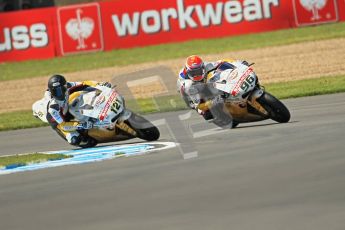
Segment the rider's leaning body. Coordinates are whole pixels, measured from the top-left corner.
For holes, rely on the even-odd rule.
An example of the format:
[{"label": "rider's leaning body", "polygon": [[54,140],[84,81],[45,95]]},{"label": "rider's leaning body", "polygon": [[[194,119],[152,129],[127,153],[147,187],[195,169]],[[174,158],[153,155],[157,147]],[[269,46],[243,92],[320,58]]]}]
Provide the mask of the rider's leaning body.
[{"label": "rider's leaning body", "polygon": [[93,87],[97,85],[105,85],[111,87],[110,83],[101,83],[94,81],[72,82],[67,82],[62,75],[53,75],[48,82],[48,90],[44,93],[44,98],[49,101],[47,107],[47,121],[55,131],[69,143],[73,145],[79,145],[82,140],[80,133],[84,130],[92,128],[92,122],[90,121],[84,122],[70,121],[72,117],[68,111],[68,101],[69,97],[73,92],[80,91],[88,87]]},{"label": "rider's leaning body", "polygon": [[239,62],[243,62],[240,60],[226,59],[213,62],[204,62],[200,57],[196,55],[192,55],[187,58],[185,66],[180,70],[178,79],[177,80],[177,90],[181,95],[181,96],[188,106],[192,109],[194,109],[207,120],[212,118],[211,114],[207,112],[209,108],[213,105],[218,103],[222,103],[222,98],[219,94],[218,90],[211,87],[210,88],[211,84],[207,84],[207,79],[211,78],[214,72],[224,63]]}]

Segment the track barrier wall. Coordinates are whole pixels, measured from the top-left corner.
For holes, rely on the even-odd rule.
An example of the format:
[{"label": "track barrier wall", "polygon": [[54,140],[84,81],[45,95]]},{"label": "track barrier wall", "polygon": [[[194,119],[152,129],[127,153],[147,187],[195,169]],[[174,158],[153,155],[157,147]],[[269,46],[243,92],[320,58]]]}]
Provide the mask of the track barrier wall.
[{"label": "track barrier wall", "polygon": [[67,6],[28,10],[4,13],[0,13],[0,62],[19,61],[37,59],[44,59],[80,53],[104,51],[192,40],[222,37],[300,27],[345,21],[345,0],[210,0],[206,1],[194,0],[117,0]]}]

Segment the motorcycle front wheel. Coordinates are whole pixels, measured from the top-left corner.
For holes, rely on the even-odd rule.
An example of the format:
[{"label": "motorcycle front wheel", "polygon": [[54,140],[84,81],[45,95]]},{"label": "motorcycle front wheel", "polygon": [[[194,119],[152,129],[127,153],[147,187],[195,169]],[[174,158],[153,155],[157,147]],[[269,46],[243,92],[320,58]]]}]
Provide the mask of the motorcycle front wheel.
[{"label": "motorcycle front wheel", "polygon": [[160,135],[160,134],[159,130],[155,127],[150,127],[152,128],[140,129],[136,130],[137,134],[139,138],[148,141],[154,141],[158,139]]},{"label": "motorcycle front wheel", "polygon": [[127,122],[130,126],[132,128],[136,131],[138,139],[139,138],[148,141],[154,141],[160,138],[160,133],[157,127],[156,128],[153,124],[143,117],[139,115],[132,112],[132,114],[128,120],[126,120],[126,124]]},{"label": "motorcycle front wheel", "polygon": [[267,92],[265,92],[261,97],[257,99],[257,100],[267,112],[268,112],[271,119],[280,123],[285,123],[289,121],[290,119],[290,113],[286,106],[279,100],[272,95]]}]

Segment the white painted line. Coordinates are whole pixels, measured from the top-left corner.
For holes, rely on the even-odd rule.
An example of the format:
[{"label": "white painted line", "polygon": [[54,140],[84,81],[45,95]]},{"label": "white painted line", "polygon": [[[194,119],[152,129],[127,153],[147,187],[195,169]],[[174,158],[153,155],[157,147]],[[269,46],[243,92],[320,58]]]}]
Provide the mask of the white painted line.
[{"label": "white painted line", "polygon": [[195,132],[193,132],[193,138],[198,138],[211,135],[220,134],[224,132],[228,132],[230,130],[228,129],[224,129],[217,127],[215,128],[209,129],[201,131]]},{"label": "white painted line", "polygon": [[0,168],[0,175],[13,173],[18,172],[22,172],[54,167],[69,165],[89,163],[94,162],[112,159],[120,157],[125,157],[141,155],[164,150],[178,146],[178,144],[171,142],[153,142],[130,144],[123,145],[101,146],[92,148],[72,150],[68,150],[54,151],[46,152],[46,154],[59,153],[73,157],[59,160],[36,163],[26,165],[12,168]]},{"label": "white painted line", "polygon": [[193,158],[198,157],[198,153],[196,150],[195,152],[191,152],[189,153],[183,154],[183,157],[185,160]]}]

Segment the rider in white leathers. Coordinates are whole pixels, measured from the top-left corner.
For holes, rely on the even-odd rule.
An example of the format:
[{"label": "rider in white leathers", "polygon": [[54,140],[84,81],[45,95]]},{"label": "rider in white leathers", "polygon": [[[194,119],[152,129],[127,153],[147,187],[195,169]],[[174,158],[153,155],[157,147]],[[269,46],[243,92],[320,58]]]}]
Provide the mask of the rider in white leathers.
[{"label": "rider in white leathers", "polygon": [[[222,65],[223,67],[225,63],[228,67],[234,66],[228,63],[235,62],[240,62],[246,64],[249,64],[245,61],[237,60],[226,59],[228,60],[221,60],[214,62],[204,62],[200,56],[194,55],[187,57],[185,65],[180,71],[177,81],[177,90],[181,95],[183,99],[190,108],[195,110],[207,120],[214,118],[218,116],[221,121],[224,117],[229,116],[223,113],[224,99],[224,94],[221,94],[217,89],[213,88],[212,84],[208,83],[207,82],[208,77],[212,76],[216,71],[221,71]],[[229,120],[224,123],[228,123],[231,121]]]}]

